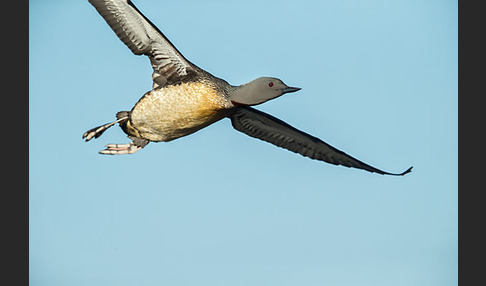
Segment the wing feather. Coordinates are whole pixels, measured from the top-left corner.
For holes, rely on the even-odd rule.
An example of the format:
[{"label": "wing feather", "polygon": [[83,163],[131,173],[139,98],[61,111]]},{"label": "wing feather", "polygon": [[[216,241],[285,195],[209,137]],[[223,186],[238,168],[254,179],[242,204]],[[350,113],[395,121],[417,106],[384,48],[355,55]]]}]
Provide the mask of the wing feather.
[{"label": "wing feather", "polygon": [[199,68],[187,60],[163,34],[159,29],[148,20],[135,6],[130,0],[88,0],[105,20],[122,42],[136,55],[148,55],[153,69],[153,88],[166,85],[179,80],[188,75],[195,72]]},{"label": "wing feather", "polygon": [[323,161],[328,163],[361,169],[371,172],[390,175],[403,175],[411,171],[412,167],[401,173],[389,173],[371,166],[339,150],[324,142],[318,138],[301,131],[293,127],[279,119],[250,107],[239,107],[230,116],[232,124],[235,129],[248,135],[262,140],[312,159]]}]

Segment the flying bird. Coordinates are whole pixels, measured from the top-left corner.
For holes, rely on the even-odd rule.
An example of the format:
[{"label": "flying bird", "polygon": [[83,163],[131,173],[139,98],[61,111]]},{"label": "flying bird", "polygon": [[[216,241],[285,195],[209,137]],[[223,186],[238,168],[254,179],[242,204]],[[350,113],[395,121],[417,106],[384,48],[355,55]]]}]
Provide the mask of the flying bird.
[{"label": "flying bird", "polygon": [[130,111],[117,112],[115,121],[93,128],[84,133],[82,138],[88,141],[101,135],[109,128],[117,123],[132,141],[127,144],[109,144],[98,153],[114,155],[134,153],[142,149],[150,142],[168,142],[193,133],[224,118],[229,118],[234,128],[243,133],[310,158],[337,165],[356,168],[387,175],[403,175],[410,172],[412,167],[401,173],[389,173],[371,166],[331,146],[318,138],[297,129],[277,118],[251,107],[279,97],[284,94],[298,91],[300,88],[286,85],[282,80],[271,77],[261,77],[242,85],[235,86],[220,78],[216,77],[187,60],[175,47],[163,33],[128,0],[89,0],[119,38],[135,55],[147,55],[154,70],[152,76],[153,82],[152,89],[143,95]]}]

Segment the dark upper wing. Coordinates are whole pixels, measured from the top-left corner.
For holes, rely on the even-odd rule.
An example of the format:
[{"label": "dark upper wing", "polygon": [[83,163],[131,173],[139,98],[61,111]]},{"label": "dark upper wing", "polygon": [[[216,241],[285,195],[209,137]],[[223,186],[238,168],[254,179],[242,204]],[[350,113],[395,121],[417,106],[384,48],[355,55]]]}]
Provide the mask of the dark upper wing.
[{"label": "dark upper wing", "polygon": [[385,172],[360,161],[335,148],[315,137],[303,132],[268,114],[249,107],[240,107],[230,116],[232,124],[235,129],[253,137],[260,139],[310,158],[327,162],[333,164],[357,168],[381,174],[394,175],[403,175],[411,171],[412,167],[403,172],[398,174]]},{"label": "dark upper wing", "polygon": [[162,33],[135,7],[131,1],[127,0],[88,0],[101,15],[117,35],[130,49],[135,55],[147,55],[150,59],[153,69],[153,88],[177,81],[189,74],[194,73],[197,67],[184,58],[182,55]]}]

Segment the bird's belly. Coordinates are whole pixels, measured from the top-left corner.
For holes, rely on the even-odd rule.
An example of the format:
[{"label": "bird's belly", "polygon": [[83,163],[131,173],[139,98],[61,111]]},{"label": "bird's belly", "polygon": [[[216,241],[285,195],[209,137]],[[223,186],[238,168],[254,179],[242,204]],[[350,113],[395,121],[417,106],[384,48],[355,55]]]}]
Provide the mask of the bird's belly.
[{"label": "bird's belly", "polygon": [[152,141],[170,141],[183,136],[188,135],[217,121],[225,117],[231,105],[222,94],[210,87],[202,83],[184,83],[179,85],[171,86],[153,90],[145,94],[134,107],[131,112],[130,118],[132,127],[137,131],[139,136]]}]

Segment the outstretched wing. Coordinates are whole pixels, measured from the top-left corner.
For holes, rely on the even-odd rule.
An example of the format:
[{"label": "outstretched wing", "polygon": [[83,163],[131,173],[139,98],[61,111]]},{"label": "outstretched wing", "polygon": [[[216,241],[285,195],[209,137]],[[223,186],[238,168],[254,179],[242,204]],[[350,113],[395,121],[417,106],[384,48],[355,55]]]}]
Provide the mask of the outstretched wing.
[{"label": "outstretched wing", "polygon": [[150,59],[153,69],[153,88],[166,85],[179,80],[184,77],[195,72],[198,68],[187,60],[163,34],[160,30],[151,23],[133,4],[130,0],[88,0],[93,5],[120,39],[136,55],[147,55]]},{"label": "outstretched wing", "polygon": [[309,158],[327,162],[333,164],[362,169],[371,172],[389,175],[403,175],[411,171],[412,167],[401,173],[390,173],[380,170],[358,160],[335,148],[317,138],[299,130],[291,126],[279,119],[265,113],[249,107],[239,107],[230,117],[232,124],[235,129],[248,135],[300,154]]}]

